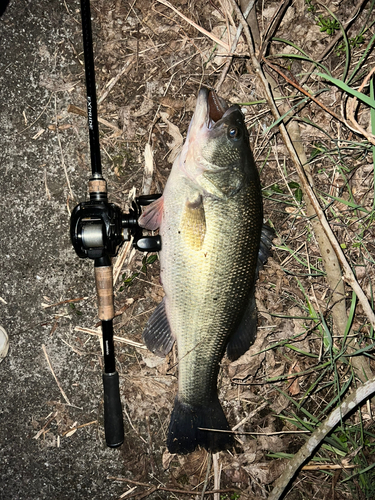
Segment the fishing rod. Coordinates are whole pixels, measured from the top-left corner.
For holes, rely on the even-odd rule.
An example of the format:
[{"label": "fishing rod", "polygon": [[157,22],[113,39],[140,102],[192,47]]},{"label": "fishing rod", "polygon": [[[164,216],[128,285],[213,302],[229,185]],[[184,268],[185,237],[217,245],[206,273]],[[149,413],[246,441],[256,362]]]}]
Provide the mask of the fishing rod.
[{"label": "fishing rod", "polygon": [[108,202],[107,184],[102,174],[97,109],[94,60],[91,23],[90,0],[81,0],[81,11],[87,98],[87,108],[91,165],[92,174],[89,180],[88,187],[90,200],[77,204],[71,215],[70,234],[72,243],[78,257],[94,259],[95,278],[98,301],[98,316],[101,321],[103,342],[104,360],[103,385],[104,391],[104,423],[106,443],[110,447],[118,447],[123,443],[124,435],[123,418],[119,385],[119,377],[116,367],[113,337],[113,319],[115,315],[114,306],[112,257],[116,256],[122,243],[133,238],[133,246],[143,252],[152,252],[161,250],[160,236],[143,236],[142,230],[138,224],[138,219],[141,213],[141,207],[149,204],[161,195],[140,196],[134,200],[128,214],[124,214],[118,206]]}]

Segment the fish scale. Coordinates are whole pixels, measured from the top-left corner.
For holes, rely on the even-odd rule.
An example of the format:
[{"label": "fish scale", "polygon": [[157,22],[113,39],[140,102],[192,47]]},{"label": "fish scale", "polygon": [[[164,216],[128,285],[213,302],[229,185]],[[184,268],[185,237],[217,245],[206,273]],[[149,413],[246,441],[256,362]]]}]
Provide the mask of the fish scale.
[{"label": "fish scale", "polygon": [[[239,199],[222,201],[209,199],[203,203],[205,211],[209,215],[204,245],[200,251],[192,250],[182,233],[178,233],[182,216],[181,206],[171,203],[174,224],[161,229],[161,235],[165,251],[161,256],[162,282],[167,297],[174,297],[166,308],[170,311],[169,320],[172,331],[178,332],[177,337],[179,364],[179,398],[188,404],[203,404],[212,390],[216,388],[216,368],[223,354],[226,340],[235,327],[244,311],[254,278],[258,245],[255,238],[247,237],[253,231],[260,238],[259,219],[262,213],[251,210],[254,189],[249,186],[248,192],[241,193]],[[189,200],[189,190],[185,193],[173,189],[170,196],[176,199],[183,195]],[[164,194],[167,206],[169,194],[167,190]],[[238,215],[238,205],[244,208]],[[258,220],[258,227],[254,227],[254,220]],[[173,266],[167,265],[170,261],[174,262]],[[190,373],[194,366],[194,376]],[[177,184],[182,188],[181,181]],[[253,254],[254,259],[248,258]]]},{"label": "fish scale", "polygon": [[214,452],[233,445],[232,434],[224,432],[230,429],[217,395],[217,380],[220,363],[226,349],[233,359],[244,353],[255,338],[256,326],[254,287],[263,220],[261,190],[258,173],[252,155],[242,113],[236,105],[224,110],[216,122],[210,118],[209,90],[201,89],[185,143],[180,155],[175,161],[162,198],[148,207],[140,219],[140,224],[150,229],[159,227],[162,243],[160,255],[161,276],[165,297],[149,320],[143,335],[146,345],[154,352],[165,356],[176,340],[178,357],[178,390],[169,428],[167,443],[170,453],[185,453],[193,451],[199,445]]}]

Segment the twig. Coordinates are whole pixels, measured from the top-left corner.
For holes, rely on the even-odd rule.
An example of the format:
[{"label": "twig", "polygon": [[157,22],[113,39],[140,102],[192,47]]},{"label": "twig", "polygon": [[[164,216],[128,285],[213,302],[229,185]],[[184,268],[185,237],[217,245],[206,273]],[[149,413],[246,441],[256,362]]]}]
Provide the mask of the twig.
[{"label": "twig", "polygon": [[333,111],[327,107],[298,84],[285,75],[281,70],[269,62],[266,58],[262,57],[263,62],[264,62],[271,68],[281,76],[291,85],[310,99],[314,102],[325,111],[333,117],[339,121],[345,124],[345,120]]},{"label": "twig", "polygon": [[16,136],[21,134],[33,126],[40,118],[42,116],[49,105],[52,98],[52,92],[47,103],[38,116],[32,123],[20,131],[17,132],[13,135]]},{"label": "twig", "polygon": [[[120,129],[115,125],[100,117],[98,117],[98,122],[110,128],[115,131],[116,135],[120,135],[122,134],[122,130]],[[84,110],[74,105],[69,104],[67,111],[74,114],[81,116],[87,117],[87,112]]]},{"label": "twig", "polygon": [[134,236],[131,236],[130,240],[121,248],[116,260],[116,261],[113,267],[113,285],[115,285],[122,270],[122,267],[127,256],[131,248],[132,248]]},{"label": "twig", "polygon": [[[147,497],[153,493],[158,490],[157,486],[152,486],[149,490],[140,495],[136,494],[137,496],[137,500],[142,500],[142,499]],[[130,497],[130,496],[131,495],[127,496]]]},{"label": "twig", "polygon": [[[147,348],[144,344],[121,337],[114,335],[113,338],[116,341],[120,342],[142,349],[147,349]],[[79,327],[78,326],[74,328],[75,331],[79,331],[85,333],[95,336],[100,337],[103,335],[97,331],[92,329]]]},{"label": "twig", "polygon": [[116,76],[111,79],[106,85],[106,89],[102,94],[99,99],[97,103],[98,105],[101,104],[108,95],[112,89],[123,75],[129,72],[134,64],[135,57],[133,54],[128,60]]},{"label": "twig", "polygon": [[49,425],[56,417],[58,413],[56,410],[50,417],[45,424],[37,433],[34,437],[33,435],[33,439],[39,439],[40,435],[44,433],[46,429]]},{"label": "twig", "polygon": [[90,425],[96,424],[99,422],[96,420],[88,422],[87,423],[76,426],[75,426],[64,432],[63,433],[62,435],[65,436],[70,433],[70,432],[75,431],[81,428],[86,427]]},{"label": "twig", "polygon": [[[214,453],[212,457],[213,458],[214,478],[214,490],[219,490],[220,488],[221,464],[219,468],[219,453]],[[215,492],[214,496],[214,500],[220,500],[220,494]]]},{"label": "twig", "polygon": [[187,22],[193,26],[199,31],[203,34],[208,37],[216,43],[224,48],[229,52],[230,48],[228,44],[224,42],[214,35],[203,28],[187,17],[183,14],[168,1],[166,0],[156,0],[160,3],[166,6],[171,9]]},{"label": "twig", "polygon": [[137,486],[135,486],[126,491],[121,495],[120,494],[119,500],[121,500],[122,499],[130,496],[132,492],[134,492],[137,488]]},{"label": "twig", "polygon": [[[230,56],[223,69],[222,70],[219,80],[215,87],[216,91],[220,91],[219,90],[226,76],[233,59],[233,55],[235,51],[241,34],[243,29],[242,25],[239,25],[230,50]],[[256,0],[250,0],[249,4],[244,12],[244,16],[246,19],[254,5]]]},{"label": "twig", "polygon": [[276,482],[274,488],[269,496],[268,500],[277,500],[280,498],[297,471],[300,467],[314,452],[324,439],[344,417],[371,396],[375,393],[375,376],[371,379],[359,387],[343,401],[341,405],[331,412],[327,419],[314,432],[306,443],[302,447],[292,459],[287,461],[286,469]]},{"label": "twig", "polygon": [[[355,130],[365,136],[368,141],[375,145],[375,136],[367,131],[356,121],[354,111],[358,100],[356,96],[352,98],[349,98],[349,103],[347,107],[348,117],[352,124]],[[372,76],[375,72],[375,66],[366,77],[357,91],[361,92]],[[346,121],[344,122],[348,125]]]},{"label": "twig", "polygon": [[[284,0],[284,2],[280,2],[271,20],[263,37],[262,45],[261,46],[259,52],[262,57],[266,53],[268,44],[270,40],[273,36],[275,31],[278,27],[281,20],[290,4],[290,0]],[[244,16],[245,20],[246,18],[245,14]]]},{"label": "twig", "polygon": [[49,357],[47,353],[46,348],[44,344],[42,344],[42,348],[47,361],[48,365],[53,376],[60,390],[60,391],[64,398],[66,402],[70,407],[71,405],[71,404],[56,376],[52,367]]},{"label": "twig", "polygon": [[[187,490],[178,489],[158,486],[152,491],[158,490],[156,491],[164,491],[172,493],[188,495],[199,495],[200,493],[199,491]],[[125,482],[139,486],[150,488],[150,484],[115,476],[108,476],[107,479],[110,480]],[[240,492],[240,490],[236,488],[223,488],[225,489],[213,490],[205,491],[205,495],[213,495],[216,493],[227,493]]]},{"label": "twig", "polygon": [[328,470],[347,469],[354,469],[359,467],[359,465],[357,464],[348,465],[342,464],[313,464],[309,465],[302,466],[302,470]]},{"label": "twig", "polygon": [[130,425],[135,433],[143,442],[143,443],[147,445],[148,444],[146,440],[141,436],[134,426],[130,417],[125,407],[124,406],[123,410],[130,424]]},{"label": "twig", "polygon": [[233,436],[250,435],[263,435],[270,436],[274,435],[295,434],[308,434],[311,432],[307,430],[295,431],[286,431],[264,432],[255,432],[239,431],[237,432],[233,430],[226,430],[210,428],[198,427],[199,430],[209,431],[213,432],[222,433],[229,433],[235,435]]},{"label": "twig", "polygon": [[[268,403],[264,402],[266,403],[263,403],[254,410],[248,414],[238,423],[232,428],[232,431],[235,431],[245,423],[268,405]],[[243,433],[238,433],[241,434]]]},{"label": "twig", "polygon": [[203,500],[204,498],[208,483],[208,481],[211,469],[212,456],[212,452],[209,452],[207,455],[207,469],[205,478],[202,491],[201,494],[200,499]]},{"label": "twig", "polygon": [[42,307],[45,309],[53,307],[55,307],[69,303],[73,303],[78,302],[84,300],[85,300],[89,297],[83,297],[79,298],[73,299],[68,299],[61,301],[57,303],[51,304],[46,304],[42,303]]},{"label": "twig", "polygon": [[[375,328],[375,315],[364,292],[357,281],[351,268],[329,224],[313,190],[310,185],[305,172],[301,164],[298,156],[292,144],[284,124],[280,122],[279,126],[281,134],[300,179],[303,189],[309,200],[336,255],[343,269],[343,278],[355,292],[371,325]],[[237,14],[239,20],[243,26],[249,48],[253,66],[263,86],[266,96],[268,104],[270,107],[273,115],[276,120],[280,119],[280,115],[277,107],[273,99],[269,88],[269,84],[258,61],[255,56],[251,35],[247,24],[243,17],[241,12],[234,0],[230,0],[233,7]]]}]

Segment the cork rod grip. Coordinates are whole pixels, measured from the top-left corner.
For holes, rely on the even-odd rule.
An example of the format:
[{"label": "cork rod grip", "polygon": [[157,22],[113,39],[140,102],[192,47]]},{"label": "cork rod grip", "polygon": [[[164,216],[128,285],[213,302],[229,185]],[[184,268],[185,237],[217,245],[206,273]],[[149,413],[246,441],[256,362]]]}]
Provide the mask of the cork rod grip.
[{"label": "cork rod grip", "polygon": [[105,321],[113,319],[115,314],[114,310],[113,287],[113,277],[112,266],[108,266],[104,267],[95,267],[95,278],[98,300],[98,308],[99,310],[98,315],[100,320],[105,320]]},{"label": "cork rod grip", "polygon": [[103,193],[107,193],[107,184],[105,180],[103,179],[95,179],[89,181],[89,193],[96,193],[98,192]]}]

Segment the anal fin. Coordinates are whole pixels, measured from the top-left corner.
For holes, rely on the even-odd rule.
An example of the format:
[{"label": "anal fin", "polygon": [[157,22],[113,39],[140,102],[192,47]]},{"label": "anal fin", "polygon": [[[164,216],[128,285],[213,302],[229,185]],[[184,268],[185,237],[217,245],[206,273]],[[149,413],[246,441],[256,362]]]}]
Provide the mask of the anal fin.
[{"label": "anal fin", "polygon": [[157,355],[163,357],[171,350],[175,340],[173,338],[165,308],[165,299],[156,307],[156,309],[150,317],[143,333],[143,339],[148,349]]}]

